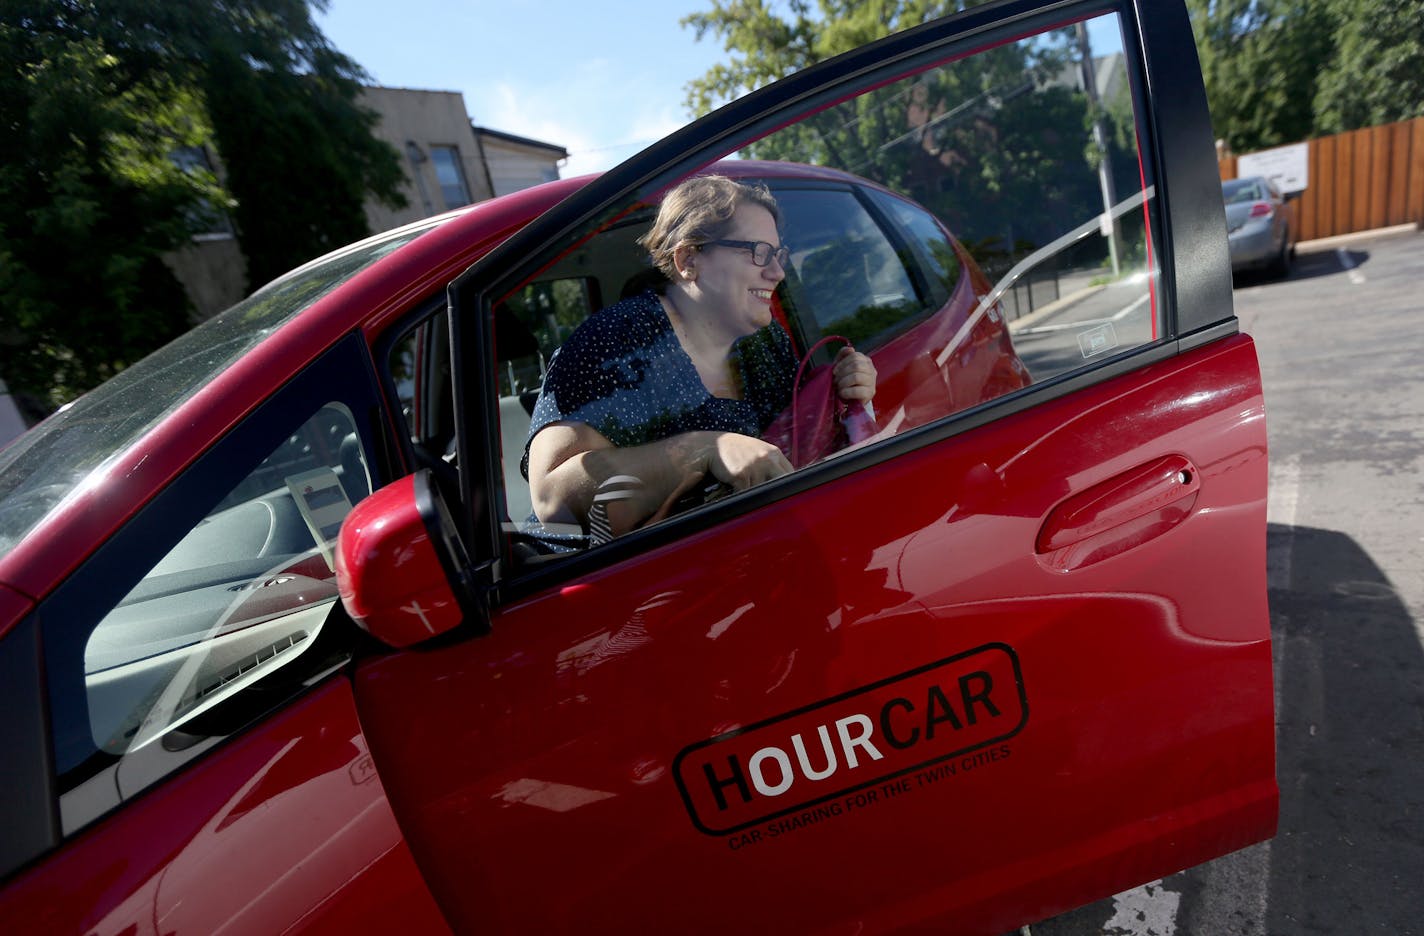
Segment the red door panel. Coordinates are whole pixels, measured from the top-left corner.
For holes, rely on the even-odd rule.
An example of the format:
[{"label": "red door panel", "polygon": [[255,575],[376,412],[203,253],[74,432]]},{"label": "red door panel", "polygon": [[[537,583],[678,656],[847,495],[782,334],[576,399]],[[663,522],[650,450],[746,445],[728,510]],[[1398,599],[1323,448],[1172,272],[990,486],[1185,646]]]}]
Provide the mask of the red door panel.
[{"label": "red door panel", "polygon": [[1128,471],[1069,499],[1055,508],[1040,532],[1037,545],[1039,554],[1054,556],[1055,567],[1070,569],[1092,561],[1099,561],[1138,545],[1150,537],[1163,534],[1190,515],[1200,484],[1195,466],[1183,456],[1173,454]]},{"label": "red door panel", "polygon": [[[1268,618],[1265,603],[1265,430],[1258,372],[1250,339],[1237,336],[1047,403],[796,495],[495,612],[490,637],[368,661],[356,674],[356,698],[371,749],[418,864],[456,929],[568,931],[853,930],[938,924],[954,932],[1000,932],[1271,835],[1276,801]],[[1190,463],[1193,493],[1154,500],[1153,467]],[[1042,530],[1067,509],[1077,539],[1040,549]],[[1057,561],[1103,536],[1112,548],[1078,563]],[[1096,530],[1092,516],[1119,520]]]},{"label": "red door panel", "polygon": [[438,932],[447,929],[404,844],[357,722],[347,681],[333,681],[67,843],[63,851],[10,882],[0,894],[0,931],[70,933],[277,933],[309,930]]}]

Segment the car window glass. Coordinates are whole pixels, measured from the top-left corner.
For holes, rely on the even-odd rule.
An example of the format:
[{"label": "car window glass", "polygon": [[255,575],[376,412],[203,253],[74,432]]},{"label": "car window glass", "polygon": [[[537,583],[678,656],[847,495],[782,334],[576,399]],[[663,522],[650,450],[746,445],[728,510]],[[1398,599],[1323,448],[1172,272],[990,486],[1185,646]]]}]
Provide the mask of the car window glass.
[{"label": "car window glass", "polygon": [[507,298],[496,314],[496,358],[502,365],[498,374],[501,396],[537,393],[541,385],[548,360],[573,330],[588,317],[598,305],[598,281],[591,278],[572,276],[546,279],[528,284]]},{"label": "car window glass", "polygon": [[353,276],[449,218],[422,222],[378,235],[314,261],[279,278],[246,299],[131,366],[44,421],[0,451],[0,554],[9,549],[87,478],[100,471],[112,454],[125,450],[158,421],[296,315]]},{"label": "car window glass", "polygon": [[[673,322],[681,286],[653,267],[641,238],[651,227],[670,180],[604,215],[614,219],[558,247],[536,274],[500,292],[511,300],[493,305],[495,337],[517,325],[539,357],[517,369],[497,351],[506,530],[550,549],[585,548],[608,537],[597,507],[562,499],[541,516],[539,491],[548,473],[536,458],[532,492],[525,445],[544,432],[591,428],[615,450],[594,460],[624,463],[639,446],[701,431],[728,431],[717,416],[732,398],[756,410],[734,432],[779,446],[794,469],[924,426],[1124,355],[1166,337],[1153,245],[1156,205],[1151,166],[1141,158],[1134,86],[1118,17],[1106,15],[937,63],[785,125],[729,159],[702,169],[769,190],[779,210],[780,226],[757,239],[788,249],[783,278],[759,284],[753,266],[726,294],[773,286],[768,321],[727,358],[731,384],[714,361],[699,360]],[[791,387],[798,363],[829,334],[843,336],[872,361],[876,373],[870,438],[851,440],[850,419],[838,419],[826,371],[840,346],[821,347],[805,363],[813,382]],[[578,482],[614,506],[646,496],[644,477],[615,472],[624,490],[605,489],[601,476]],[[727,494],[711,475],[639,524]],[[783,396],[762,395],[748,359],[778,370]],[[804,386],[826,394],[829,402],[813,412],[799,402]],[[700,270],[711,269],[716,243],[700,247]],[[830,442],[803,450],[804,437]]]},{"label": "car window glass", "polygon": [[1223,193],[1227,204],[1246,204],[1262,199],[1264,196],[1258,183],[1254,180],[1229,180],[1223,184]]},{"label": "car window glass", "polygon": [[122,756],[139,751],[267,674],[299,657],[313,642],[337,600],[333,550],[340,524],[353,505],[371,492],[371,478],[351,413],[342,404],[327,404],[294,431],[185,535],[101,621],[89,636],[84,655],[84,676],[93,746],[103,753]]},{"label": "car window glass", "polygon": [[797,233],[794,243],[789,238],[791,268],[785,288],[794,298],[801,328],[815,334],[840,334],[859,345],[915,316],[925,307],[910,276],[914,264],[898,250],[887,229],[875,221],[853,191],[787,189],[776,193],[785,231]]},{"label": "car window glass", "polygon": [[903,230],[915,253],[916,261],[929,276],[934,302],[943,303],[950,296],[959,277],[961,266],[951,237],[929,212],[901,198],[872,189],[871,196]]}]

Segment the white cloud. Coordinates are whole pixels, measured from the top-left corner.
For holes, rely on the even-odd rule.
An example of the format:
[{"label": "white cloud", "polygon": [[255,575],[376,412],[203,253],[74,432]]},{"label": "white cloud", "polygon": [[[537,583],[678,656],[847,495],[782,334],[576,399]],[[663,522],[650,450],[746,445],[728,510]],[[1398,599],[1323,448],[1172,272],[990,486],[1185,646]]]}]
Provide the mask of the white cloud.
[{"label": "white cloud", "polygon": [[687,122],[683,103],[684,85],[724,56],[716,42],[700,42],[679,23],[683,15],[706,6],[706,0],[674,0],[673,4],[650,5],[644,0],[603,0],[595,9],[582,0],[403,0],[398,9],[384,0],[333,0],[317,19],[336,44],[389,86],[462,91],[470,117],[479,125],[564,146],[572,156],[560,173],[566,176],[607,169]]},{"label": "white cloud", "polygon": [[575,65],[555,80],[505,77],[496,82],[483,84],[484,91],[465,91],[467,106],[479,125],[563,146],[571,155],[560,173],[566,177],[608,169],[687,123],[681,106],[682,88],[635,80],[605,59],[592,59]]}]

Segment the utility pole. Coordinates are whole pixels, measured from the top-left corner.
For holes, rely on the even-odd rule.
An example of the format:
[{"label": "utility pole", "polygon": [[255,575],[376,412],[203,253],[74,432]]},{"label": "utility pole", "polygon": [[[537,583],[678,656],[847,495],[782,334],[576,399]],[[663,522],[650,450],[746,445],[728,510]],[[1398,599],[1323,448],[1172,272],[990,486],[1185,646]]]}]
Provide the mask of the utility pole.
[{"label": "utility pole", "polygon": [[1114,278],[1120,276],[1119,243],[1119,226],[1111,211],[1117,200],[1112,174],[1102,107],[1097,90],[1091,50],[1086,25],[1080,21],[1075,26],[1080,56],[1082,77],[1093,123],[1093,139],[1100,155],[1099,174],[1104,210],[1101,228],[1103,234],[1108,240],[1112,271]]}]

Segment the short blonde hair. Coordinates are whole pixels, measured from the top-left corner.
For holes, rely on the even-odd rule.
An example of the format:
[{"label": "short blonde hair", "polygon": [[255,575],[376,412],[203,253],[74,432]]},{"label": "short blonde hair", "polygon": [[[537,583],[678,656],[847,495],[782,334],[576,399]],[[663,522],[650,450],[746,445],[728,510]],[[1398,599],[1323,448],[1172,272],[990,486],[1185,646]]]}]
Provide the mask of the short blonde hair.
[{"label": "short blonde hair", "polygon": [[669,279],[677,277],[674,254],[679,247],[700,245],[723,238],[727,234],[737,207],[747,204],[759,206],[769,211],[779,229],[782,215],[771,192],[762,184],[745,184],[720,175],[703,175],[689,178],[669,191],[662,202],[652,228],[637,241],[648,250],[651,262]]}]

